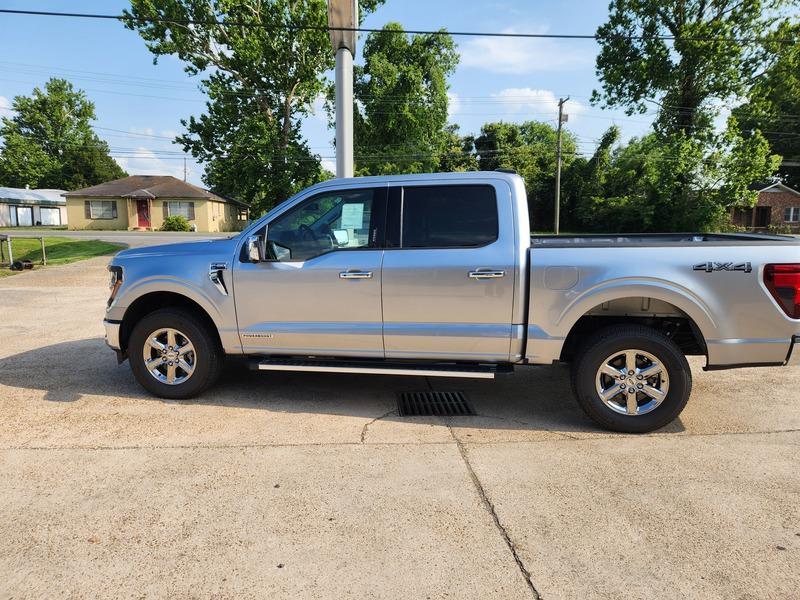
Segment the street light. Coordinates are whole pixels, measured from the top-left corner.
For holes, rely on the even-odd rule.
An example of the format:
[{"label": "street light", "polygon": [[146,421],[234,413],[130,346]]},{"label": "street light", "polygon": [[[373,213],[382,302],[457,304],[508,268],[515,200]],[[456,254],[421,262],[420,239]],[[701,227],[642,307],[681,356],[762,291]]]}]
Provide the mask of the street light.
[{"label": "street light", "polygon": [[336,57],[335,74],[336,138],[336,177],[353,177],[353,60],[356,50],[356,30],[358,19],[358,9],[357,0],[328,0],[328,21],[332,46]]}]

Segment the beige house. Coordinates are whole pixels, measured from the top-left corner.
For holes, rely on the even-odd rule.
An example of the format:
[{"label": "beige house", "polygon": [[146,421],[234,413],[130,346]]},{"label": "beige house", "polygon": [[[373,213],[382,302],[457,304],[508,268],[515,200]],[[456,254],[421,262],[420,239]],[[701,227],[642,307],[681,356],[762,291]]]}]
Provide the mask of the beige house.
[{"label": "beige house", "polygon": [[171,176],[131,176],[90,187],[65,193],[66,200],[69,229],[110,230],[159,230],[167,216],[183,215],[199,232],[238,231],[247,223],[249,206],[243,202],[219,195]]}]

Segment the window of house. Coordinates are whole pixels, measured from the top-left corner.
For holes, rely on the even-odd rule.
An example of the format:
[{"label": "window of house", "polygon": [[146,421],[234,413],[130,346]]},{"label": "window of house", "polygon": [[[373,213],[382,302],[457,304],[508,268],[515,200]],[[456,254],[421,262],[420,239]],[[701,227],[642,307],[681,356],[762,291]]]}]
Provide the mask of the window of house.
[{"label": "window of house", "polygon": [[109,219],[113,219],[117,218],[117,205],[115,200],[88,200],[84,202],[85,212],[85,218],[94,220]]},{"label": "window of house", "polygon": [[496,240],[498,236],[498,211],[494,188],[485,185],[457,186],[412,186],[403,188],[402,215],[402,248],[429,248],[474,247],[485,245]]},{"label": "window of house", "polygon": [[785,222],[800,222],[800,207],[786,207],[784,217]]},{"label": "window of house", "polygon": [[178,201],[171,201],[166,203],[166,216],[182,216],[189,220],[195,220],[195,215],[194,202]]},{"label": "window of house", "polygon": [[59,208],[47,207],[42,207],[40,210],[40,224],[46,226],[56,226],[61,225],[61,214]]},{"label": "window of house", "polygon": [[11,226],[33,226],[33,207],[26,207],[12,206],[10,208]]}]

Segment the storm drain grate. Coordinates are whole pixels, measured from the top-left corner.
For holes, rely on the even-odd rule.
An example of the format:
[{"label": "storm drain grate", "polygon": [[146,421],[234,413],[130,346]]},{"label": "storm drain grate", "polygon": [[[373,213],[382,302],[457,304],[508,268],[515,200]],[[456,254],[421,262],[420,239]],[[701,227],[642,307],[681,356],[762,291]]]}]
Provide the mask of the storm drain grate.
[{"label": "storm drain grate", "polygon": [[420,392],[402,392],[397,396],[398,411],[400,416],[462,416],[475,415],[475,412],[464,393],[460,392],[430,391],[422,391]]}]

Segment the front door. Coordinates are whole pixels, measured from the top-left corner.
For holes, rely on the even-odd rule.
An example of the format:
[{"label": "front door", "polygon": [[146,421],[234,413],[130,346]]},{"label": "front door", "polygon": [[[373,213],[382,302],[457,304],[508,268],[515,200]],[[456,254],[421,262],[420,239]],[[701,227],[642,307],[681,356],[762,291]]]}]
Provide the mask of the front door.
[{"label": "front door", "polygon": [[381,270],[386,188],[357,188],[351,190],[320,193],[297,204],[275,218],[266,227],[266,246],[270,260],[258,263],[238,262],[234,271],[235,302],[241,343],[246,353],[313,356],[383,357],[381,297]]},{"label": "front door", "polygon": [[387,358],[422,358],[448,360],[504,361],[509,360],[515,274],[515,248],[510,190],[504,184],[488,185],[454,185],[408,186],[390,189],[388,214],[387,245],[383,265],[384,344]]},{"label": "front door", "polygon": [[137,205],[138,227],[143,228],[148,228],[151,226],[150,215],[149,202],[146,200],[137,200]]}]

